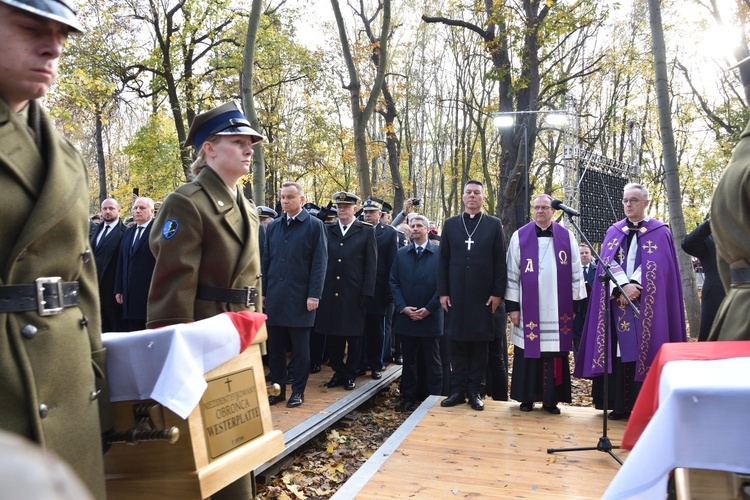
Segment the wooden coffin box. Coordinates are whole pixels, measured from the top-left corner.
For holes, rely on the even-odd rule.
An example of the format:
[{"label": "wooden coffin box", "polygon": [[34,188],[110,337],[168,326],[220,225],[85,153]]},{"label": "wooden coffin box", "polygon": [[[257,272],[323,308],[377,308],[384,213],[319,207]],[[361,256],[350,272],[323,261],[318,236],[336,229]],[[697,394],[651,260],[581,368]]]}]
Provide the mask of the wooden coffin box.
[{"label": "wooden coffin box", "polygon": [[159,429],[177,428],[180,436],[174,444],[163,441],[148,441],[135,444],[114,444],[105,456],[105,466],[108,498],[112,500],[123,499],[176,499],[185,500],[206,498],[279,454],[284,449],[283,432],[273,429],[259,344],[267,338],[265,324],[248,348],[236,357],[205,374],[208,387],[197,407],[191,412],[186,420],[153,401],[125,401],[113,403],[116,432],[122,432],[139,425]]}]

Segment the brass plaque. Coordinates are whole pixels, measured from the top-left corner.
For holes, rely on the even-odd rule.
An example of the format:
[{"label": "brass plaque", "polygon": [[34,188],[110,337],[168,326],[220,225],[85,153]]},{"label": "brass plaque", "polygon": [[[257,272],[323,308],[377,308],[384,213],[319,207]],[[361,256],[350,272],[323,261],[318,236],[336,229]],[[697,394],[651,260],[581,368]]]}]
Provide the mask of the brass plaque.
[{"label": "brass plaque", "polygon": [[261,415],[253,368],[248,368],[207,381],[208,386],[202,398],[200,406],[203,418],[204,428],[210,458],[215,459],[263,434]]}]

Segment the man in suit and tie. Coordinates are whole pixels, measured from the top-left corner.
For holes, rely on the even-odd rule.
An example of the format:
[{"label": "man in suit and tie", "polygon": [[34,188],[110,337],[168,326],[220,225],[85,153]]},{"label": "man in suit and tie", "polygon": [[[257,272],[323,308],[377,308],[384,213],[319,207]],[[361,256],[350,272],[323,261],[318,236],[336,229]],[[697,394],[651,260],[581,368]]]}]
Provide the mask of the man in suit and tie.
[{"label": "man in suit and tie", "polygon": [[98,276],[102,327],[102,332],[122,331],[124,327],[122,319],[122,306],[116,302],[114,287],[120,243],[125,227],[120,218],[120,204],[112,198],[106,198],[101,205],[102,222],[97,230],[91,238],[91,244],[94,249],[94,254]]},{"label": "man in suit and tie", "polygon": [[144,197],[136,198],[132,211],[135,224],[125,230],[121,240],[117,265],[114,290],[117,303],[122,305],[122,315],[125,328],[130,331],[146,330],[147,306],[148,293],[155,264],[155,259],[149,247],[148,241],[154,215],[154,203],[152,199]]},{"label": "man in suit and tie", "polygon": [[587,294],[587,297],[577,302],[576,303],[576,315],[574,319],[573,331],[574,337],[574,356],[577,357],[579,347],[581,339],[582,331],[588,308],[589,300],[588,296],[591,292],[594,281],[596,278],[596,264],[593,260],[591,249],[585,242],[579,245],[579,250]]}]

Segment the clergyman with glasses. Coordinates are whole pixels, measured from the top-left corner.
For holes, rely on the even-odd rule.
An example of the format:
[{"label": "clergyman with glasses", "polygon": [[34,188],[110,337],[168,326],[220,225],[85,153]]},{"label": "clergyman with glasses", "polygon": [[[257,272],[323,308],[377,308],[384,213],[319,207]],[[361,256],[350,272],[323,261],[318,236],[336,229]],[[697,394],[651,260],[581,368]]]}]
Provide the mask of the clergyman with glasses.
[{"label": "clergyman with glasses", "polygon": [[531,412],[535,402],[542,402],[542,409],[554,415],[560,414],[558,402],[571,403],[571,383],[569,353],[573,348],[573,326],[577,303],[587,296],[577,241],[573,233],[553,220],[555,210],[551,206],[552,198],[545,193],[533,198],[533,220],[517,230],[510,240],[507,257],[508,283],[505,296],[506,306],[512,325],[512,341],[514,345],[514,358],[510,397],[521,402],[520,411]]},{"label": "clergyman with glasses", "polygon": [[[686,327],[681,280],[672,235],[666,223],[647,216],[646,211],[649,204],[649,192],[642,184],[630,183],[624,187],[623,203],[625,218],[609,227],[603,242],[601,252],[602,262],[609,264],[616,281],[641,312],[637,318],[620,291],[612,287],[605,291],[603,282],[597,281],[593,286],[574,375],[594,379],[592,389],[595,406],[600,409],[603,404],[603,377],[605,356],[609,355],[608,406],[612,411],[609,418],[615,420],[629,417],[643,381],[658,350],[664,342],[686,342]],[[610,334],[609,342],[610,353],[604,352],[604,335],[608,330]],[[604,300],[610,300],[610,318],[604,318]],[[597,270],[597,275],[602,273],[601,262]],[[612,328],[604,328],[608,319]]]}]

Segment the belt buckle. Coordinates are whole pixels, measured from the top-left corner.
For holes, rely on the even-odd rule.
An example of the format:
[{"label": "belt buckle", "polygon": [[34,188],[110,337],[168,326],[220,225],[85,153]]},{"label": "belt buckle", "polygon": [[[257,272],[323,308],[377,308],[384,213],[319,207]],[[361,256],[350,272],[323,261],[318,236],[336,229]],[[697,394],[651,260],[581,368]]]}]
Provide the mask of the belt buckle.
[{"label": "belt buckle", "polygon": [[248,307],[252,305],[255,306],[256,304],[256,287],[252,286],[247,286],[245,287],[246,293],[246,299],[245,303],[246,307]]},{"label": "belt buckle", "polygon": [[[40,277],[35,280],[36,294],[38,309],[39,316],[47,316],[59,314],[63,311],[63,283],[61,277]],[[52,308],[47,308],[44,298],[44,292],[47,287],[44,285],[51,285],[56,286],[59,306]]]}]

